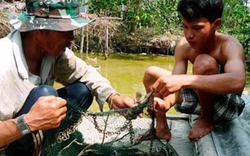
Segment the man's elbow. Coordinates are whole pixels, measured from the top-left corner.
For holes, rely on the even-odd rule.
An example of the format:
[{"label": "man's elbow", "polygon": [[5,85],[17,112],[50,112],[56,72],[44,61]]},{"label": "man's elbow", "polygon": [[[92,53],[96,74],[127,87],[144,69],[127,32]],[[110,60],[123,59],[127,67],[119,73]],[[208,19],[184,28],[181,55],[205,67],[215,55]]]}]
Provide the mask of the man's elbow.
[{"label": "man's elbow", "polygon": [[246,80],[243,76],[243,78],[238,77],[240,78],[237,78],[237,80],[234,86],[235,91],[238,92],[242,92],[244,89],[246,82]]}]

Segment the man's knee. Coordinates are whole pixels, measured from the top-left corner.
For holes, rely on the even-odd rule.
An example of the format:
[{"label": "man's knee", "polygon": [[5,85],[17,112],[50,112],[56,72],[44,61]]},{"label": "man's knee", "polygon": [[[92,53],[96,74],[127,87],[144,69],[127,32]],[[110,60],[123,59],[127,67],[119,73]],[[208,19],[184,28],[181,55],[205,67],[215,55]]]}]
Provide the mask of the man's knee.
[{"label": "man's knee", "polygon": [[216,60],[212,57],[206,54],[201,54],[197,56],[194,62],[193,67],[193,74],[206,75],[210,75],[219,73],[218,72],[218,64]]},{"label": "man's knee", "polygon": [[79,94],[83,96],[92,96],[91,92],[88,87],[84,84],[79,82],[80,83],[75,83],[74,85],[75,91]]},{"label": "man's knee", "polygon": [[40,85],[42,86],[35,87],[31,92],[31,94],[34,94],[38,96],[46,96],[51,95],[58,96],[58,94],[56,90],[51,86],[47,85]]},{"label": "man's knee", "polygon": [[150,84],[150,81],[152,81],[152,78],[156,70],[156,68],[159,68],[155,66],[150,66],[152,67],[147,68],[145,72],[144,71],[143,84],[146,86]]},{"label": "man's knee", "polygon": [[91,92],[87,86],[83,83],[78,82],[73,85],[75,89],[74,93],[76,93],[75,95],[71,95],[72,97],[76,97],[75,98],[74,100],[71,99],[72,104],[74,102],[76,102],[83,110],[87,110],[89,108],[93,101],[93,96]]},{"label": "man's knee", "polygon": [[58,96],[58,94],[56,90],[51,86],[46,85],[42,85],[37,87],[36,87],[32,89],[25,102],[23,106],[19,112],[15,115],[16,117],[26,113],[28,113],[31,108],[35,103],[38,99],[39,97],[52,95],[57,96]]},{"label": "man's knee", "polygon": [[160,68],[156,66],[151,66],[147,68],[144,74],[146,76],[151,76],[155,75],[155,74],[157,70],[158,69]]},{"label": "man's knee", "polygon": [[93,96],[91,92],[87,86],[83,83],[79,82],[72,84],[65,86],[65,87],[58,90],[57,91],[60,97],[61,97],[67,100],[67,102],[72,104],[76,104],[83,108],[83,109],[87,110],[91,104],[93,100]]},{"label": "man's knee", "polygon": [[171,72],[168,71],[162,68],[155,66],[150,66],[152,67],[148,67],[145,72],[144,75],[143,81],[144,85],[147,84],[149,84],[155,82],[160,76],[167,75],[171,75]]}]

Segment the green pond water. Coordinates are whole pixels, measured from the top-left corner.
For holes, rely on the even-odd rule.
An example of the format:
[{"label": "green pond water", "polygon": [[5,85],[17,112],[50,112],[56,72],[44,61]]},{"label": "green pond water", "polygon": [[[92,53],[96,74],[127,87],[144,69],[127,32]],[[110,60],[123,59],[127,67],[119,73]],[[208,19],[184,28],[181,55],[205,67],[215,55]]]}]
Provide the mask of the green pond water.
[{"label": "green pond water", "polygon": [[[109,80],[114,89],[115,89],[121,94],[133,98],[136,92],[141,92],[144,96],[146,93],[144,87],[142,83],[143,76],[146,69],[151,66],[158,66],[170,71],[172,70],[174,63],[174,56],[158,55],[150,55],[128,54],[114,54],[109,56],[107,60],[105,60],[103,55],[99,55],[89,54],[90,59],[86,59],[86,54],[82,57],[87,63],[99,68],[97,69],[101,74],[103,76]],[[99,108],[95,100],[90,109],[90,111],[99,111]],[[173,108],[167,113],[175,114],[176,112]],[[60,84],[56,84],[57,87],[60,87]],[[108,110],[108,108],[106,105],[105,109]],[[190,73],[191,71],[189,68],[188,72]]]},{"label": "green pond water", "polygon": [[[127,54],[114,54],[109,56],[107,60],[105,60],[103,55],[92,55],[94,54],[88,56],[92,59],[87,60],[84,54],[83,59],[89,64],[99,67],[98,71],[106,78],[109,80],[114,89],[115,89],[121,94],[133,98],[136,92],[141,92],[144,96],[146,93],[142,81],[144,73],[147,68],[151,66],[158,66],[171,71],[173,67],[174,61],[174,56],[152,55]],[[95,101],[91,106],[90,111],[94,111],[99,110],[98,106]],[[171,109],[169,113],[175,113],[175,109]]]}]

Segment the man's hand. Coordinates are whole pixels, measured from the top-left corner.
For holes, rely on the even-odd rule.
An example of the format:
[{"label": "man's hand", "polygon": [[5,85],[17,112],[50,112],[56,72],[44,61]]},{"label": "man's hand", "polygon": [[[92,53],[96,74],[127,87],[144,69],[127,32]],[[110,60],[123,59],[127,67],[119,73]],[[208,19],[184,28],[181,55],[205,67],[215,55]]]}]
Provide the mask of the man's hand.
[{"label": "man's hand", "polygon": [[117,109],[130,108],[136,106],[135,100],[121,95],[116,94],[118,95],[116,95],[113,97],[112,98],[112,107],[113,109]]},{"label": "man's hand", "polygon": [[[112,97],[111,104],[111,108],[116,109],[131,108],[137,106],[136,101],[136,99],[133,99],[117,94],[116,95]],[[140,117],[142,117],[142,113],[141,113],[137,115],[139,116],[138,117],[142,118]]]},{"label": "man's hand", "polygon": [[52,129],[58,127],[63,119],[66,117],[66,110],[67,112],[66,104],[66,100],[63,99],[59,97],[51,96],[45,96],[39,98],[32,107],[30,111],[24,117],[24,119],[29,126],[31,130],[31,131],[44,130]]},{"label": "man's hand", "polygon": [[159,96],[160,97],[166,97],[170,94],[175,93],[175,92],[180,90],[182,86],[181,76],[179,75],[173,75],[169,76],[163,76],[158,79],[157,80],[157,81],[153,84],[152,89],[155,95]]}]

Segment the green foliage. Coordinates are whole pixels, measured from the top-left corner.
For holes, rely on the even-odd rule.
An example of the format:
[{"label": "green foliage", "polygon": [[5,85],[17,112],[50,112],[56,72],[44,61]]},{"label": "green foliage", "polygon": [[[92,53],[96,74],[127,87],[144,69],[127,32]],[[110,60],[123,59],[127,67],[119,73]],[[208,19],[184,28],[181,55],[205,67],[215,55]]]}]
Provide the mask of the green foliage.
[{"label": "green foliage", "polygon": [[[134,31],[143,27],[146,28],[154,28],[155,33],[170,32],[174,31],[176,29],[176,25],[179,25],[180,19],[176,10],[176,7],[178,3],[178,0],[156,0],[152,1],[148,0],[149,1],[133,0],[93,0],[88,3],[90,7],[90,13],[96,13],[100,16],[108,16],[119,17],[123,14],[123,19],[124,25],[126,25],[130,33]],[[121,5],[124,4],[125,8],[124,10],[121,10]]]},{"label": "green foliage", "polygon": [[88,5],[90,13],[94,13],[101,17],[102,16],[108,16],[119,17],[121,12],[121,7],[122,1],[120,0],[93,0],[89,1],[90,2],[84,4],[84,5]]},{"label": "green foliage", "polygon": [[223,18],[224,23],[223,24],[222,31],[231,35],[238,39],[242,44],[245,49],[245,54],[250,55],[250,8],[249,8],[246,6],[247,2],[247,0],[226,0],[224,1],[225,5],[224,11]]},{"label": "green foliage", "polygon": [[[178,0],[140,0],[91,0],[88,4],[90,13],[94,13],[100,16],[122,17],[122,20],[119,25],[116,25],[117,27],[111,29],[117,31],[112,33],[113,35],[110,39],[109,46],[116,51],[139,53],[143,52],[147,52],[152,51],[147,47],[144,46],[151,41],[150,40],[157,35],[168,34],[175,34],[180,30],[181,26],[181,19],[178,14],[176,10]],[[122,4],[124,5],[124,9],[121,8]],[[109,29],[111,28],[109,25]]]},{"label": "green foliage", "polygon": [[[154,32],[158,34],[159,33],[166,32],[170,32],[174,31],[174,30],[180,21],[180,18],[178,18],[178,14],[176,10],[177,0],[167,1],[169,0],[157,0],[153,1],[148,1],[140,4],[140,9],[137,15],[136,25],[138,29],[139,28],[143,27],[150,28],[154,28]],[[129,13],[131,14],[126,14],[128,19],[130,18],[133,19],[134,12]]]},{"label": "green foliage", "polygon": [[[114,0],[91,0],[88,4],[90,9],[89,9],[91,13],[96,13],[100,16],[123,17],[123,20],[120,26],[121,31],[119,40],[115,39],[116,42],[122,41],[121,43],[129,42],[130,39],[133,42],[137,42],[134,35],[137,34],[145,35],[148,37],[143,37],[147,40],[152,36],[160,34],[174,34],[181,30],[181,19],[176,10],[177,5],[179,0]],[[246,5],[248,0],[224,0],[225,8],[224,6],[223,23],[221,31],[228,34],[233,36],[241,42],[245,49],[245,52],[248,56],[250,53],[250,9]],[[123,3],[125,7],[124,10],[121,10],[121,6]]]}]

